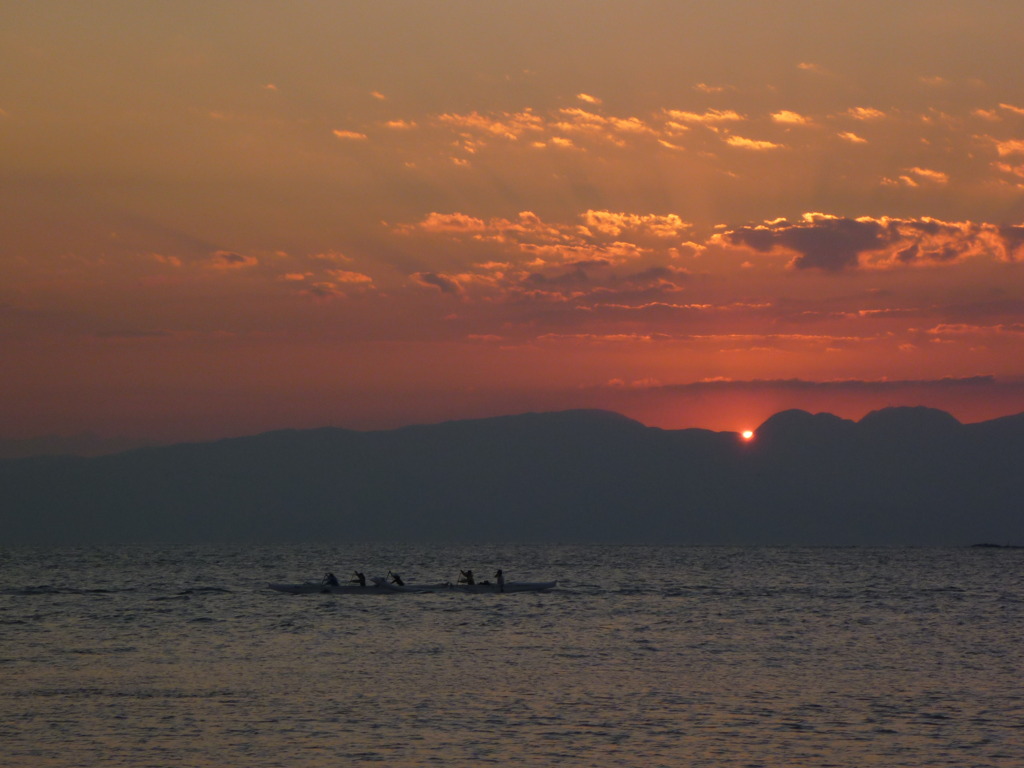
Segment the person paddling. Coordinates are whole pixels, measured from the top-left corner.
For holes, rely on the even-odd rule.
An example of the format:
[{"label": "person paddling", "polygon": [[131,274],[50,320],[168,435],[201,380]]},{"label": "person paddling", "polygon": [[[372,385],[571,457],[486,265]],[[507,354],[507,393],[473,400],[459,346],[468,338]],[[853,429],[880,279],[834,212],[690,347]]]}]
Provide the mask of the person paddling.
[{"label": "person paddling", "polygon": [[474,585],[475,581],[472,569],[470,569],[465,571],[460,571],[461,576],[460,577],[459,582],[468,585]]},{"label": "person paddling", "polygon": [[404,582],[399,574],[389,571],[389,575],[392,583],[398,586],[404,586]]},{"label": "person paddling", "polygon": [[502,569],[498,569],[494,575],[496,579],[496,582],[498,587],[498,591],[503,593],[505,590],[505,582]]},{"label": "person paddling", "polygon": [[358,583],[360,587],[366,587],[366,579],[365,574],[354,570],[355,577],[351,581],[354,583]]},{"label": "person paddling", "polygon": [[327,586],[340,586],[339,582],[337,578],[332,572],[327,572],[323,579],[322,583]]}]

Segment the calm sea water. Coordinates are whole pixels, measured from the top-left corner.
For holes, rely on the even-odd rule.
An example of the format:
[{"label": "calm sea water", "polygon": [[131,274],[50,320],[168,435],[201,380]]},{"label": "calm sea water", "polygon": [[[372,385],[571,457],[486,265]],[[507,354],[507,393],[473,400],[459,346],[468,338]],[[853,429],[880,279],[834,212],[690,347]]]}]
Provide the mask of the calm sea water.
[{"label": "calm sea water", "polygon": [[[904,550],[542,546],[310,546],[0,550],[0,762],[5,766],[469,766],[1023,766],[1024,754],[1024,549]],[[560,588],[547,594],[285,595],[268,590],[265,582],[316,579],[325,571],[401,572],[408,582],[454,579],[460,567],[483,573],[501,566],[510,580],[559,580]]]}]

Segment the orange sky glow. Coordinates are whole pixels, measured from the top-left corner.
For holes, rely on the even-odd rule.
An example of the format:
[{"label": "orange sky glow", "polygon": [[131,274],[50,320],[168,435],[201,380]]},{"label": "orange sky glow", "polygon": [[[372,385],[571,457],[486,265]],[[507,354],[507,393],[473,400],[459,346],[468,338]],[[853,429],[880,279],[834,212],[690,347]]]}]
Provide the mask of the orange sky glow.
[{"label": "orange sky glow", "polygon": [[157,3],[41,1],[9,4],[0,33],[0,345],[3,357],[0,440],[85,432],[151,441],[211,439],[280,428],[332,425],[365,429],[538,410],[607,407],[655,426],[750,430],[774,412],[792,406],[854,418],[886,405],[931,405],[969,422],[1024,411],[1024,80],[1024,5],[1015,0],[972,3],[937,0],[838,2],[468,2]]}]

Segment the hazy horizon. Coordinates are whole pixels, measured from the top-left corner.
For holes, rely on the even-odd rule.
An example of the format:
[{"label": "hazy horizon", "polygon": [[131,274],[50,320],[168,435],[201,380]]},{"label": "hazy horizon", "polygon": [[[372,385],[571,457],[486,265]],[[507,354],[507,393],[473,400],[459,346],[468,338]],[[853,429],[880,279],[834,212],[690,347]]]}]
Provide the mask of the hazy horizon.
[{"label": "hazy horizon", "polygon": [[756,439],[757,431],[764,423],[787,411],[801,411],[815,415],[828,414],[856,424],[870,414],[890,409],[917,409],[926,408],[947,413],[963,425],[977,424],[1019,415],[1024,412],[1001,414],[988,418],[965,420],[946,410],[923,405],[885,405],[852,417],[821,410],[796,406],[775,411],[759,421],[745,424],[739,428],[715,429],[698,425],[671,427],[660,427],[616,410],[604,408],[573,408],[488,414],[484,416],[420,421],[376,427],[363,428],[332,424],[323,424],[305,427],[284,426],[266,430],[233,434],[222,434],[206,438],[159,441],[85,432],[76,434],[51,434],[22,439],[0,439],[0,460],[61,455],[92,457],[108,455],[136,449],[254,437],[273,432],[308,431],[335,429],[362,432],[383,432],[413,427],[433,427],[451,423],[513,418],[532,415],[548,415],[576,411],[603,411],[624,416],[645,426],[672,431],[693,429],[747,436]]}]

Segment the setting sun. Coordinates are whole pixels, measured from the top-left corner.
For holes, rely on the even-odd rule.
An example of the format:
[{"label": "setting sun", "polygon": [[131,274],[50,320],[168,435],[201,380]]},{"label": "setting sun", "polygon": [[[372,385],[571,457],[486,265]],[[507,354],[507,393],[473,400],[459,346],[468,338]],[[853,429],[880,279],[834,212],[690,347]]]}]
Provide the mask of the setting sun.
[{"label": "setting sun", "polygon": [[743,439],[748,441],[752,439],[755,433],[751,430],[746,430],[741,433]]}]

